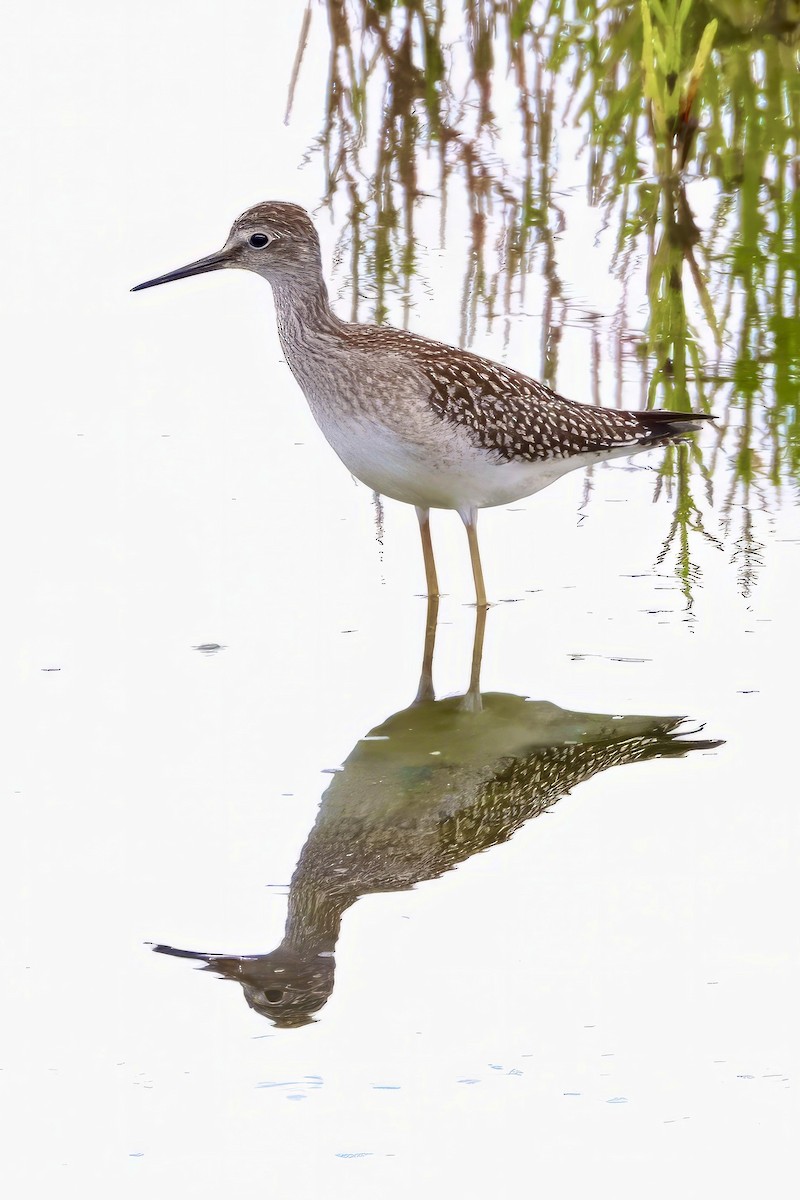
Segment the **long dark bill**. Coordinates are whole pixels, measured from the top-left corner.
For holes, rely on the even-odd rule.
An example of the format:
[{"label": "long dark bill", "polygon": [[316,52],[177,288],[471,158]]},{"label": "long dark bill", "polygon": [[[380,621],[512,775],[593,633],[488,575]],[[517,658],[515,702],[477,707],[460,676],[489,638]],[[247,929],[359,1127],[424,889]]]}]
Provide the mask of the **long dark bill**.
[{"label": "long dark bill", "polygon": [[137,285],[130,290],[134,292],[191,276],[222,268],[230,264],[228,256],[220,252],[196,261],[176,270]]}]

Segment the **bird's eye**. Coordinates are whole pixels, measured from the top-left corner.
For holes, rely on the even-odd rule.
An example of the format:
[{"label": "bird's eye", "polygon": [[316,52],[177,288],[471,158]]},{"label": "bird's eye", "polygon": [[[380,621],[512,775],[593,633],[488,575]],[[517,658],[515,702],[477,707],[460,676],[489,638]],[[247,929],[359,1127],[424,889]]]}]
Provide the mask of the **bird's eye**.
[{"label": "bird's eye", "polygon": [[264,998],[267,1003],[272,1004],[280,1003],[283,998],[283,989],[266,989],[264,993]]},{"label": "bird's eye", "polygon": [[255,233],[249,237],[249,245],[254,248],[262,248],[269,244],[270,238],[266,235],[262,233]]}]

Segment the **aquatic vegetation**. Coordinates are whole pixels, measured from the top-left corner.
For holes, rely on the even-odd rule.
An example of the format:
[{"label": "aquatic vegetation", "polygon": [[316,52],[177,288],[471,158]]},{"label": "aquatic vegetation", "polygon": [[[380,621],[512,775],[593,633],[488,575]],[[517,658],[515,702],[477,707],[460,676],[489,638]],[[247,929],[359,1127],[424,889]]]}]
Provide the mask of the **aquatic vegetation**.
[{"label": "aquatic vegetation", "polygon": [[[318,0],[306,9],[292,84],[302,72],[302,47],[314,14],[327,16],[331,47],[322,128],[314,148],[324,164],[324,196],[341,230],[339,248],[348,265],[351,311],[381,321],[399,300],[406,319],[421,268],[415,221],[422,205],[438,204],[442,243],[453,207],[466,216],[461,341],[470,343],[480,323],[525,310],[525,290],[534,273],[543,280],[540,353],[529,370],[556,388],[560,338],[571,308],[560,258],[576,207],[565,203],[559,147],[566,131],[579,131],[585,175],[585,210],[596,210],[622,296],[618,311],[593,325],[587,396],[597,398],[599,357],[605,352],[614,364],[616,399],[621,402],[625,364],[638,362],[649,406],[713,410],[719,416],[719,444],[703,459],[696,447],[664,455],[658,489],[674,498],[676,523],[662,555],[675,552],[690,597],[692,537],[708,535],[711,480],[721,489],[724,539],[750,564],[739,580],[748,589],[758,568],[753,512],[768,504],[772,489],[800,484],[798,264],[800,260],[800,11],[792,0],[643,0],[633,5],[615,0],[472,0],[447,7],[443,0]],[[646,270],[644,319],[630,313],[629,294],[642,269]]]}]

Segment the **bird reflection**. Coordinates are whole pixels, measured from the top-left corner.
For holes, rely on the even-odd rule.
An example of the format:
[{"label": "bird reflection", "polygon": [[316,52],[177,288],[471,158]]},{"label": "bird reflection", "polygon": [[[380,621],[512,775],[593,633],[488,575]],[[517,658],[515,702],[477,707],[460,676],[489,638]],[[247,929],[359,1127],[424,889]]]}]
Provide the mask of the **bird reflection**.
[{"label": "bird reflection", "polygon": [[322,796],[317,819],[302,850],[290,884],[285,932],[279,947],[269,953],[243,956],[182,950],[161,944],[153,947],[157,952],[202,961],[203,969],[241,983],[247,1004],[282,1027],[302,1026],[326,1003],[334,987],[335,951],[343,913],[364,894],[408,890],[421,881],[434,879],[478,852],[508,840],[522,824],[549,809],[575,785],[610,767],[715,747],[721,743],[704,739],[680,740],[686,718],[582,713],[515,695],[480,691],[479,678],[487,610],[477,609],[469,689],[464,695],[435,700],[432,675],[438,601],[430,600],[420,681],[415,701],[374,728],[358,742]]}]

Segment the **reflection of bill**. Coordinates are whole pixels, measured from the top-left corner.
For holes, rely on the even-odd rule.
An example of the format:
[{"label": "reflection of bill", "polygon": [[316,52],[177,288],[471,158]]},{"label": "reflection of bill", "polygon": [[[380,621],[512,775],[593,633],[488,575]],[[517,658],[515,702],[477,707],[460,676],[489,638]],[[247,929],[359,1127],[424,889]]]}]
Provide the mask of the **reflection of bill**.
[{"label": "reflection of bill", "polygon": [[522,824],[550,808],[575,785],[610,767],[717,747],[718,740],[681,740],[685,718],[594,714],[567,711],[552,704],[503,693],[480,693],[478,679],[486,611],[478,611],[470,690],[463,696],[435,701],[431,684],[431,667],[436,626],[436,602],[430,608],[420,689],[414,704],[388,718],[358,742],[323,795],[317,819],[304,846],[291,881],[284,938],[278,948],[264,955],[238,956],[180,950],[160,944],[153,948],[159,952],[203,961],[205,969],[241,983],[248,1005],[283,1027],[304,1025],[326,1002],[334,987],[335,950],[343,914],[362,894],[402,890],[438,876],[476,853],[507,840]]}]

